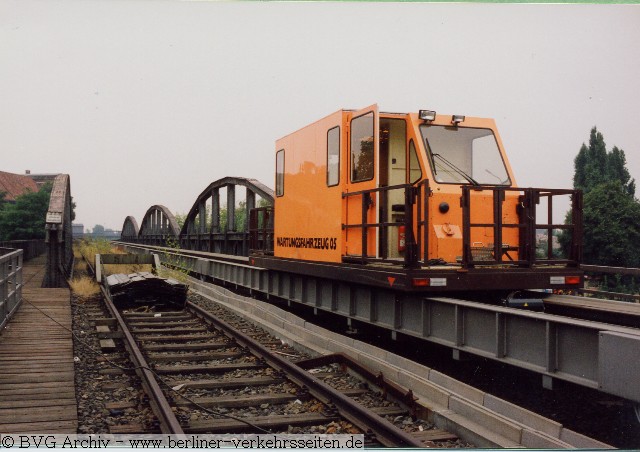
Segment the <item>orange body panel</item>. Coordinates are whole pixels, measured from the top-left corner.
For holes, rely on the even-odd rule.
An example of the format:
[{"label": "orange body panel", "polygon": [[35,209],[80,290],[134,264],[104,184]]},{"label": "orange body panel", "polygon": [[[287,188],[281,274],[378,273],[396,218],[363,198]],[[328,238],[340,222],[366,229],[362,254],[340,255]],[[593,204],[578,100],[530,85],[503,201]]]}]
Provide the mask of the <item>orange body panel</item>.
[{"label": "orange body panel", "polygon": [[327,188],[327,131],[336,126],[341,126],[341,145],[343,140],[343,112],[339,111],[277,141],[277,150],[285,150],[284,195],[275,198],[275,209],[278,213],[275,222],[275,256],[288,258],[330,262],[340,262],[342,253],[342,184]]},{"label": "orange body panel", "polygon": [[[462,255],[463,218],[460,204],[461,184],[470,184],[465,180],[446,183],[438,180],[445,171],[438,175],[434,156],[430,156],[420,125],[441,126],[452,134],[465,129],[491,129],[504,166],[501,170],[508,178],[508,183],[502,182],[503,186],[515,187],[515,180],[493,119],[467,118],[455,128],[451,126],[451,115],[437,115],[434,121],[427,123],[419,119],[417,113],[401,114],[378,113],[376,105],[356,112],[340,110],[277,141],[276,152],[284,149],[284,192],[275,199],[275,234],[274,255],[278,257],[325,262],[341,262],[344,257],[362,255],[362,229],[342,226],[362,223],[362,195],[344,196],[359,191],[428,180],[431,191],[427,216],[429,244],[427,259],[442,259],[450,263],[458,262]],[[384,253],[388,259],[401,259],[405,251],[400,250],[399,227],[387,227],[386,243],[379,227],[368,227],[366,256],[379,257]],[[381,209],[382,193],[373,193],[366,220],[370,224],[395,221],[403,216],[404,197],[389,191],[386,210]],[[327,162],[327,132],[336,126],[340,126],[340,172],[338,185],[328,187]],[[493,201],[491,191],[478,191],[471,194],[471,223],[493,223]],[[367,114],[373,114],[373,141],[374,157],[372,163],[360,158],[365,152],[366,139],[351,136],[363,128],[351,121]],[[519,201],[517,192],[507,192],[501,221],[505,224],[519,223],[517,207]],[[494,247],[493,228],[487,227],[471,229],[471,243],[479,248]],[[503,228],[502,243],[515,248],[508,257],[517,260],[519,228]],[[351,179],[369,170],[373,164],[373,178],[355,182]],[[414,235],[417,231],[417,208],[414,204]],[[441,203],[448,203],[448,212],[440,212]],[[349,151],[352,145],[362,147],[355,150],[355,155]],[[484,177],[502,179],[502,174]],[[461,177],[450,170],[449,177]],[[412,157],[410,143],[417,153]],[[484,186],[490,186],[492,182],[484,182]],[[388,218],[381,218],[385,211]]]}]

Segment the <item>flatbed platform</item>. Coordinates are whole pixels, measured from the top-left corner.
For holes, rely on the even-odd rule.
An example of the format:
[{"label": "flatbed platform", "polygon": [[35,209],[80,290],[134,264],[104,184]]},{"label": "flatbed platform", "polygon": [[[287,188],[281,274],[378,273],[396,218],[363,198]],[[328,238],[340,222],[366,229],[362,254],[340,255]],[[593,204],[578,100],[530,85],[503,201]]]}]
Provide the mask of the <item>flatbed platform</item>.
[{"label": "flatbed platform", "polygon": [[53,433],[76,434],[78,425],[74,378],[73,345],[71,331],[72,320],[69,288],[41,288],[45,272],[46,256],[42,255],[24,264],[23,275],[22,302],[15,315],[0,333],[0,433]]}]

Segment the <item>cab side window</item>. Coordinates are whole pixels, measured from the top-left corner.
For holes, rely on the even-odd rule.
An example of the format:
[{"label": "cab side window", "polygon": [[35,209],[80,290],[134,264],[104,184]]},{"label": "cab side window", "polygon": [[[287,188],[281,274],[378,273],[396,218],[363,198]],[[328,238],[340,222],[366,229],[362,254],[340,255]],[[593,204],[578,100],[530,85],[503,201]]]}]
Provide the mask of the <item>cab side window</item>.
[{"label": "cab side window", "polygon": [[283,196],[284,192],[284,171],[285,155],[284,148],[276,153],[276,196]]},{"label": "cab side window", "polygon": [[374,114],[371,112],[356,118],[351,121],[351,153],[350,158],[351,162],[351,182],[359,182],[373,179],[374,175]]},{"label": "cab side window", "polygon": [[328,131],[327,136],[327,186],[331,187],[332,186],[338,185],[340,178],[340,127],[336,126]]}]

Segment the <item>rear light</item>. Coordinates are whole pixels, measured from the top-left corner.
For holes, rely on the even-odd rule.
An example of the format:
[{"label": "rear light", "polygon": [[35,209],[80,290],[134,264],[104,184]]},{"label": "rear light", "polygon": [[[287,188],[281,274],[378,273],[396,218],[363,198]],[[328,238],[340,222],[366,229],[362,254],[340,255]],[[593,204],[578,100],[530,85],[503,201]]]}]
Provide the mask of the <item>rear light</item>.
[{"label": "rear light", "polygon": [[447,285],[446,278],[412,278],[412,287],[443,287]]},{"label": "rear light", "polygon": [[581,279],[580,276],[551,276],[550,279],[550,284],[562,285],[565,284],[580,284]]}]

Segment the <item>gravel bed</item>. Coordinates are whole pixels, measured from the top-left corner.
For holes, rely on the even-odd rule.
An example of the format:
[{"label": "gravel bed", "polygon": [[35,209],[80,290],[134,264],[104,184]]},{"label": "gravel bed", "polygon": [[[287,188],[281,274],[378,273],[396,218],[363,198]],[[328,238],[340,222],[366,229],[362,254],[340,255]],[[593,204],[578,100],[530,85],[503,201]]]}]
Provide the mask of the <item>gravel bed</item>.
[{"label": "gravel bed", "polygon": [[[104,359],[104,357],[120,365],[131,369],[132,365],[123,352],[101,354],[99,340],[92,320],[97,317],[109,317],[103,309],[98,299],[84,301],[72,294],[72,307],[74,338],[75,383],[78,406],[78,433],[87,434],[109,433],[112,425],[140,425],[150,428],[157,423],[146,400],[139,381],[135,374],[104,374],[100,372],[113,368],[117,373],[117,368]],[[107,408],[107,404],[123,402],[123,407]],[[128,408],[127,404],[136,405]]]},{"label": "gravel bed", "polygon": [[[78,338],[74,338],[74,348],[76,375],[76,391],[78,403],[79,433],[94,434],[109,433],[112,425],[137,427],[141,425],[145,432],[157,429],[157,422],[147,402],[136,374],[118,371],[112,363],[128,368],[133,367],[123,351],[105,354],[95,354],[100,348],[93,319],[99,317],[110,317],[97,299],[85,301],[74,296],[72,300],[73,327]],[[262,343],[265,347],[291,361],[305,360],[311,356],[294,348],[255,325],[245,320],[214,302],[191,292],[189,300],[207,309],[223,320]],[[259,406],[242,408],[217,408],[215,412],[240,418],[280,415],[293,415],[309,412],[323,412],[326,408],[318,401],[302,396],[290,402],[279,404],[265,403]],[[292,383],[286,383],[231,389],[179,389],[180,393],[190,398],[242,396],[279,393],[296,395],[299,391]],[[276,372],[269,368],[259,369],[240,369],[221,374],[170,374],[163,377],[168,383],[202,379],[208,380],[273,376]],[[353,434],[362,433],[348,421],[336,421],[327,424],[303,427],[290,427],[278,433],[300,433]],[[322,373],[330,372],[336,374],[324,378],[325,382],[341,390],[366,388],[366,383],[352,375],[342,372],[337,364],[315,370]],[[407,432],[427,431],[436,427],[427,422],[403,415],[399,416],[385,416],[388,420]],[[181,422],[221,419],[219,415],[185,406],[176,407],[176,415]],[[355,398],[366,407],[389,407],[395,405],[371,390]],[[212,364],[253,363],[257,358],[250,356],[235,357],[197,362],[202,365]],[[440,441],[425,445],[433,447],[473,447],[462,441]],[[229,342],[226,337],[215,332],[206,338],[194,338],[193,343],[204,342]],[[194,363],[187,360],[158,363],[163,366],[175,366]],[[231,346],[218,351],[239,351],[238,346]],[[182,398],[175,394],[169,397],[177,400]],[[91,347],[95,351],[90,351],[85,344]],[[171,354],[181,354],[178,350]]]},{"label": "gravel bed", "polygon": [[[224,307],[200,295],[191,293],[188,297],[190,301],[202,307],[228,323],[254,338],[258,337],[269,344],[267,348],[282,354],[286,358],[294,362],[311,358],[308,354],[299,351],[255,325],[250,323]],[[261,414],[257,408],[234,410],[233,415],[239,417],[246,417],[273,414],[294,414],[311,411],[321,411],[325,408],[318,401],[304,402],[296,401],[283,406],[263,406]],[[322,378],[324,382],[339,390],[358,389],[366,388],[367,384],[358,378],[340,370],[338,363],[311,369],[311,373],[335,373],[335,375],[326,376]],[[434,424],[420,419],[414,419],[408,415],[384,417],[402,430],[408,432],[421,432],[438,429]],[[332,422],[329,426],[295,427],[289,429],[287,433],[360,433],[356,427],[347,422]],[[386,400],[381,394],[370,391],[354,398],[367,408],[395,406],[393,402]],[[476,446],[459,439],[447,441],[425,442],[425,447],[444,448],[472,448]]]}]

